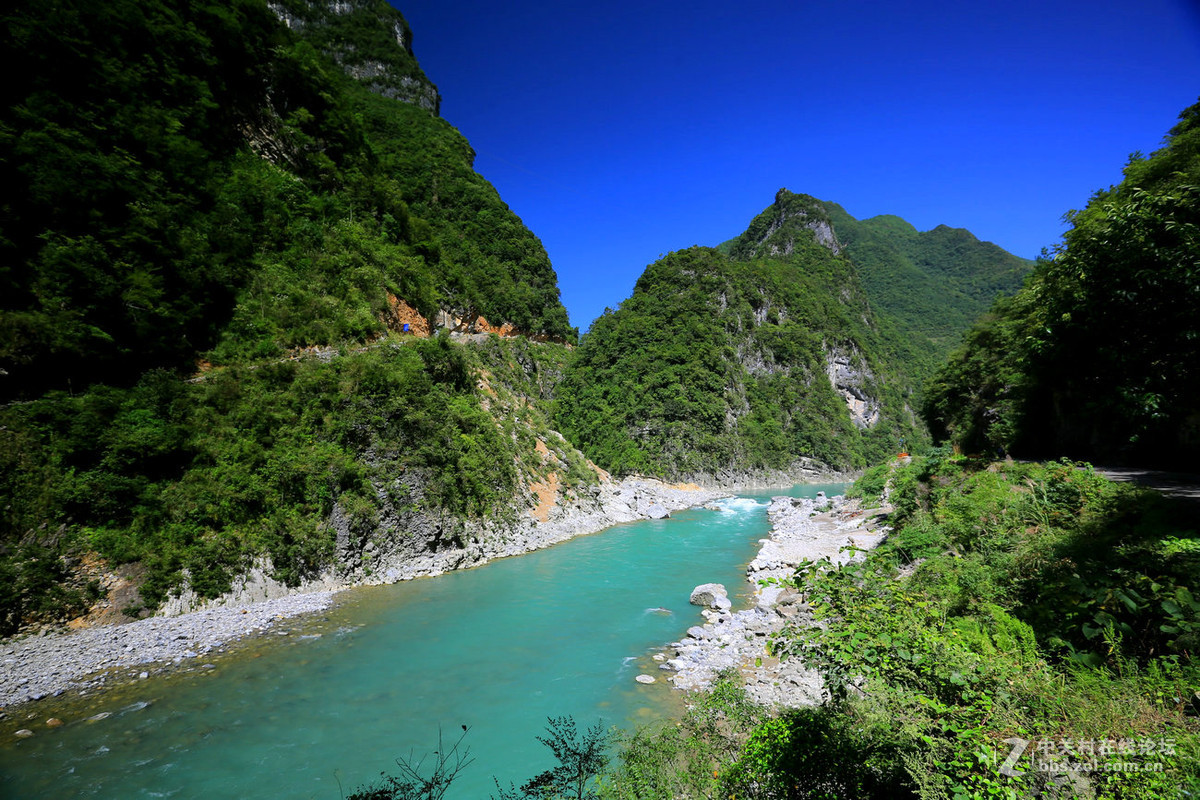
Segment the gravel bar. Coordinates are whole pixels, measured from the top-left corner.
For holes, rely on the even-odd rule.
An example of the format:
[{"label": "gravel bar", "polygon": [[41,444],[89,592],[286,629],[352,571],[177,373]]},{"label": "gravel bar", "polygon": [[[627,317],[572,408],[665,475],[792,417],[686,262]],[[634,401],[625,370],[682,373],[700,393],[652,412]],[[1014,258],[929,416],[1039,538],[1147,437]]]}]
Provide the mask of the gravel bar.
[{"label": "gravel bar", "polygon": [[123,625],[98,627],[68,633],[32,636],[0,643],[0,709],[61,694],[69,690],[85,689],[105,685],[104,672],[117,668],[130,672],[140,666],[175,664],[202,656],[227,643],[264,633],[281,620],[328,609],[333,603],[333,592],[311,592],[249,604],[224,606],[175,617],[153,617]]}]

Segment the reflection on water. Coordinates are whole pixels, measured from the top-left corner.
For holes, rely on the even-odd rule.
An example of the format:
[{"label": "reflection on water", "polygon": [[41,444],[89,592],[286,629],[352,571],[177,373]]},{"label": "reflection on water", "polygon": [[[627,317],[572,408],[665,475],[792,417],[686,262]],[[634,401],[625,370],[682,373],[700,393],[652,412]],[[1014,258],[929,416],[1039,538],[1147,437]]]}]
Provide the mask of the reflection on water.
[{"label": "reflection on water", "polygon": [[[278,632],[193,667],[112,690],[102,696],[53,705],[42,703],[0,725],[0,797],[336,798],[390,770],[397,755],[432,751],[442,730],[450,742],[463,724],[474,761],[447,798],[476,800],[494,791],[492,777],[519,782],[550,766],[547,751],[536,740],[549,716],[572,714],[582,724],[626,725],[660,718],[671,711],[680,698],[663,681],[647,686],[633,681],[638,673],[660,674],[651,654],[702,620],[687,596],[697,583],[724,582],[733,593],[744,589],[743,570],[767,529],[765,494],[720,501],[720,510],[681,511],[672,519],[623,525],[545,550],[439,578],[344,592],[334,610],[287,625]],[[805,486],[784,493],[811,496],[817,491],[840,492],[841,486]],[[35,731],[35,737],[16,741],[11,734],[21,726]],[[43,723],[53,715],[67,723],[51,730]]]}]

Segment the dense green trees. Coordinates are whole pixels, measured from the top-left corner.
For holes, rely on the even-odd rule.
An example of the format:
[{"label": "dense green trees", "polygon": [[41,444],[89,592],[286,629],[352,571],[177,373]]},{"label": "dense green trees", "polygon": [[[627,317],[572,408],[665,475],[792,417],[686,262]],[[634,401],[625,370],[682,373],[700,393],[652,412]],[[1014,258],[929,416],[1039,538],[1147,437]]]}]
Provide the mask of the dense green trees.
[{"label": "dense green trees", "polygon": [[447,304],[486,316],[492,323],[511,322],[523,331],[574,343],[577,336],[560,301],[556,274],[540,241],[502,201],[494,188],[473,169],[474,153],[467,141],[446,122],[421,111],[419,107],[391,102],[386,98],[364,92],[359,95],[360,114],[371,135],[384,172],[395,179],[412,215],[417,218],[411,233],[418,253],[437,264],[435,286]]},{"label": "dense green trees", "polygon": [[[76,397],[52,396],[0,410],[0,485],[7,500],[0,529],[5,541],[43,549],[43,557],[84,548],[119,562],[139,560],[148,568],[142,594],[148,603],[158,603],[187,569],[190,586],[203,596],[217,596],[254,556],[269,555],[277,578],[292,585],[330,565],[335,537],[329,522],[335,503],[360,537],[372,533],[382,508],[418,503],[464,516],[477,516],[509,506],[516,487],[513,447],[480,405],[463,348],[441,339],[380,347],[327,361],[313,359],[215,371],[199,382],[186,382],[161,370],[147,373],[130,391],[98,386]],[[33,613],[36,585],[13,602]],[[46,533],[25,535],[47,522],[55,526]]]},{"label": "dense green trees", "polygon": [[[210,340],[230,308],[233,293],[246,276],[245,251],[219,235],[209,237],[208,216],[219,227],[221,210],[214,207],[216,189],[228,175],[228,161],[242,145],[238,128],[257,115],[273,66],[289,57],[273,55],[284,43],[274,19],[261,3],[42,2],[30,0],[10,5],[4,12],[5,50],[20,69],[11,71],[0,119],[0,240],[3,257],[0,280],[0,366],[7,370],[0,392],[10,395],[49,386],[82,385],[116,370],[126,380],[148,364],[176,363]],[[311,79],[295,87],[317,92]]]},{"label": "dense green trees", "polygon": [[[507,429],[486,411],[475,386],[476,356],[444,341],[363,349],[388,334],[384,316],[394,295],[430,317],[443,307],[569,341],[574,339],[545,250],[472,167],[473,153],[462,135],[436,116],[437,94],[410,52],[411,33],[400,14],[382,0],[344,4],[186,0],[19,0],[2,11],[2,42],[12,64],[0,113],[0,402],[0,628],[9,633],[24,619],[48,620],[83,607],[94,588],[72,577],[84,552],[144,564],[143,598],[152,605],[185,579],[204,597],[220,593],[254,558],[269,556],[276,577],[292,584],[331,564],[334,511],[356,534],[370,530],[384,505],[463,517],[507,513],[517,493],[517,462],[534,449],[532,431]],[[542,357],[560,365],[564,349],[550,345],[521,355],[534,373]],[[506,392],[529,391],[522,368],[505,372]],[[330,360],[287,359],[316,346],[325,347]],[[478,352],[491,365],[511,361],[499,346]],[[570,480],[579,484],[587,472],[573,463]]]},{"label": "dense green trees", "polygon": [[[921,436],[905,406],[907,381],[898,374],[889,339],[877,329],[852,265],[818,240],[817,231],[828,231],[828,219],[814,199],[782,190],[774,204],[755,219],[746,233],[720,250],[698,247],[673,253],[646,268],[629,300],[594,322],[558,392],[556,419],[560,429],[599,465],[616,472],[679,476],[762,469],[785,469],[804,457],[837,467],[862,466]],[[854,362],[858,391],[881,411],[880,422],[856,426],[828,372],[835,352]]]},{"label": "dense green trees", "polygon": [[903,360],[918,382],[928,377],[960,341],[963,334],[999,296],[1015,294],[1032,265],[989,242],[981,242],[968,231],[942,225],[921,233],[902,218],[886,215],[859,221],[853,218],[835,203],[825,203],[837,237],[856,266],[872,308],[894,329]]},{"label": "dense green trees", "polygon": [[[431,85],[397,38],[408,36],[403,18],[382,0],[339,13],[297,0],[290,13],[306,14],[301,37],[286,28],[261,0],[220,3],[180,0],[51,3],[22,0],[4,11],[4,44],[14,63],[0,115],[0,347],[0,396],[35,396],[45,388],[81,388],[93,382],[129,383],[150,366],[181,367],[221,341],[216,357],[227,360],[296,346],[365,338],[383,329],[377,318],[389,289],[430,314],[440,305],[460,308],[556,337],[573,338],[545,250],[472,167],[473,152],[458,133],[423,107],[375,94],[393,85]],[[344,50],[387,68],[383,74],[355,81],[342,67],[357,75]]]},{"label": "dense green trees", "polygon": [[1123,183],[1096,194],[1085,209],[1066,215],[1071,227],[1058,247],[1041,260],[1018,296],[998,304],[968,335],[966,343],[934,377],[926,413],[931,425],[969,450],[997,449],[1032,454],[1070,454],[1077,457],[1190,462],[1200,450],[1200,336],[1196,313],[1200,298],[1200,105],[1186,110],[1162,149],[1147,157],[1135,156],[1126,167]]}]

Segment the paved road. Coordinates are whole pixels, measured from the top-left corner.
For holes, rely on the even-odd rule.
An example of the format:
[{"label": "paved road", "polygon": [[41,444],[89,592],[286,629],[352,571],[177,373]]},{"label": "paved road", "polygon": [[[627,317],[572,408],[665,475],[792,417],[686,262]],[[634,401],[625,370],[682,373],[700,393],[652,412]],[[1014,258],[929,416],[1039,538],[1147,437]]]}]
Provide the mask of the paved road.
[{"label": "paved road", "polygon": [[1132,482],[1154,489],[1168,496],[1182,498],[1194,503],[1200,503],[1200,474],[1172,472],[1148,469],[1105,467],[1096,466],[1096,471],[1115,481]]}]

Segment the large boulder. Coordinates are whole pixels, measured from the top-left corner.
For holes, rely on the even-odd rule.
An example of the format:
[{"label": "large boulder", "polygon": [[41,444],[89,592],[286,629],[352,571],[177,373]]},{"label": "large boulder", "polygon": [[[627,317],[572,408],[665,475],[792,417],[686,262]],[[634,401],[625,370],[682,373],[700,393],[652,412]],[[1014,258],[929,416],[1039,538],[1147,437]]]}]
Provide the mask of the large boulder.
[{"label": "large boulder", "polygon": [[780,596],[784,593],[784,588],[779,586],[767,586],[759,589],[757,600],[757,606],[766,609],[771,609],[778,603]]},{"label": "large boulder", "polygon": [[658,503],[654,503],[647,508],[645,513],[650,519],[655,520],[667,518],[670,518],[670,513],[664,506]]},{"label": "large boulder", "polygon": [[729,610],[731,606],[726,589],[723,585],[716,583],[708,583],[695,587],[690,596],[691,604],[710,608],[722,611]]}]

